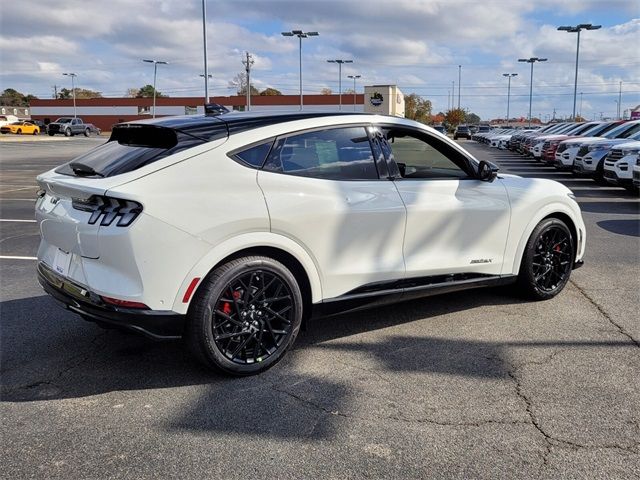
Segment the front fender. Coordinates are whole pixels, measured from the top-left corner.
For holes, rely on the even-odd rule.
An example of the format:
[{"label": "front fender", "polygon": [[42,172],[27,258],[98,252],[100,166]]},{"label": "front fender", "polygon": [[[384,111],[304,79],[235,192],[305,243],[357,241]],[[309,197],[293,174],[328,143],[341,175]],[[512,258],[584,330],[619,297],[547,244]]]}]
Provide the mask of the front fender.
[{"label": "front fender", "polygon": [[[511,272],[504,271],[503,274],[511,274],[518,275],[521,261],[527,243],[535,227],[545,218],[553,215],[559,213],[567,215],[573,223],[579,238],[573,240],[578,243],[575,261],[580,260],[584,254],[586,235],[585,227],[579,211],[577,213],[565,203],[557,202],[552,202],[539,209],[521,232],[517,245],[513,254]],[[510,263],[505,260],[505,267]]]},{"label": "front fender", "polygon": [[321,302],[322,298],[322,291],[319,271],[317,263],[307,250],[303,248],[300,244],[285,236],[269,232],[252,232],[239,235],[226,240],[218,244],[213,248],[192,268],[184,279],[174,301],[172,310],[178,313],[186,314],[189,304],[193,297],[193,294],[187,303],[183,302],[183,298],[193,279],[199,277],[198,287],[209,272],[224,259],[231,255],[242,250],[255,247],[270,247],[279,249],[291,255],[298,260],[306,272],[311,289],[311,298],[313,303]]}]

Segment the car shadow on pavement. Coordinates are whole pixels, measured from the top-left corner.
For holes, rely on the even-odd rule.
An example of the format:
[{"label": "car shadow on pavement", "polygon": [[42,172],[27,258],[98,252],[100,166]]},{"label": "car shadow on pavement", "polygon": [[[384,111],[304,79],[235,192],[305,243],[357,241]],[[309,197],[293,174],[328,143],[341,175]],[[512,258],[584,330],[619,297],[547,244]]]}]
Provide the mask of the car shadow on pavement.
[{"label": "car shadow on pavement", "polygon": [[640,223],[634,219],[629,220],[606,220],[598,222],[597,223],[598,226],[610,232],[622,235],[626,235],[636,237],[640,237]]},{"label": "car shadow on pavement", "polygon": [[[431,373],[470,379],[493,379],[510,381],[510,367],[505,359],[505,348],[629,347],[629,342],[601,341],[514,341],[498,342],[401,334],[375,335],[371,341],[352,340],[351,336],[417,321],[428,322],[446,314],[488,305],[524,303],[501,290],[487,289],[442,296],[317,320],[301,333],[296,346],[278,366],[258,376],[231,378],[208,371],[190,358],[180,342],[156,342],[116,331],[104,331],[59,308],[46,296],[3,302],[1,329],[1,402],[32,402],[80,398],[113,392],[184,387],[190,388],[172,391],[171,398],[181,398],[181,409],[161,421],[167,430],[211,431],[278,438],[324,439],[339,436],[339,421],[358,412],[353,398],[369,397],[391,404],[405,380],[402,372],[424,375],[427,383]],[[353,358],[355,354],[371,358],[371,364]],[[166,397],[155,396],[155,403]]]},{"label": "car shadow on pavement", "polygon": [[620,201],[610,201],[608,202],[581,202],[580,207],[583,213],[621,214],[626,215],[632,214],[636,215],[640,214],[640,202]]}]

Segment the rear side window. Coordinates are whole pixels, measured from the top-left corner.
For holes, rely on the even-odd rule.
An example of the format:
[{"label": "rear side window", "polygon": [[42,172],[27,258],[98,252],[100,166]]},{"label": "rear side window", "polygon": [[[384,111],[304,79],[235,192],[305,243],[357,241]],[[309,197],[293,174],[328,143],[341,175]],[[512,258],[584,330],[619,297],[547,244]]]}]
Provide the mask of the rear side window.
[{"label": "rear side window", "polygon": [[256,168],[261,168],[270,150],[274,140],[269,140],[271,141],[253,146],[241,151],[235,152],[232,156],[249,166]]},{"label": "rear side window", "polygon": [[360,180],[379,179],[368,137],[364,127],[347,127],[327,130],[308,132],[278,139],[265,165],[264,169],[293,175],[323,179],[340,180]]},{"label": "rear side window", "polygon": [[[194,147],[215,139],[216,134],[206,138],[165,127],[150,125],[129,125],[114,128],[110,141],[76,158],[72,161],[58,168],[55,172],[68,175],[85,176],[110,177],[132,171],[184,150]],[[226,130],[222,130],[218,136],[226,136]]]}]

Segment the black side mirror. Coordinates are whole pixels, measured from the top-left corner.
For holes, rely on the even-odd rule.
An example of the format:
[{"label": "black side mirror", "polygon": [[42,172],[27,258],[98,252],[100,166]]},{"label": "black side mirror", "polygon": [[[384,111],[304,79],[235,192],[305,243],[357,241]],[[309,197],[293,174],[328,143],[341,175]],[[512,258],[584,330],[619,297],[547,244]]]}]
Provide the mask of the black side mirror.
[{"label": "black side mirror", "polygon": [[489,182],[493,182],[497,176],[498,170],[499,172],[499,167],[493,163],[483,160],[479,163],[478,170],[478,178],[483,181]]}]

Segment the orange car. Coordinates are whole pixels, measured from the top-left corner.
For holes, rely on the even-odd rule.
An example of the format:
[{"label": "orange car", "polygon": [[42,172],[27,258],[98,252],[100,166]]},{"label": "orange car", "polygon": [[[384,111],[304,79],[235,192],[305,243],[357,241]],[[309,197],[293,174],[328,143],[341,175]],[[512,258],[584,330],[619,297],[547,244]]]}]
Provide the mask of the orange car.
[{"label": "orange car", "polygon": [[9,133],[20,134],[31,134],[36,135],[40,133],[40,130],[38,126],[32,123],[24,121],[17,121],[0,127],[0,132],[3,134]]}]

